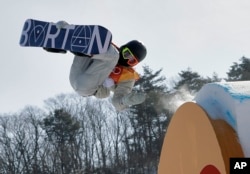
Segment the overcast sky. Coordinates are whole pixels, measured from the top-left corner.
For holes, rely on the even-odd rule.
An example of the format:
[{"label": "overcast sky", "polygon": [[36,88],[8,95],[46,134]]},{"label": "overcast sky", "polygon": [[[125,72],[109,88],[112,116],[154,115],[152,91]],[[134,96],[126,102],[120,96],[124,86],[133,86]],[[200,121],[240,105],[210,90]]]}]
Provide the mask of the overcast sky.
[{"label": "overcast sky", "polygon": [[146,60],[140,65],[136,66],[140,73],[142,65],[148,65],[155,71],[163,67],[163,73],[168,79],[175,78],[180,71],[185,70],[189,67],[203,76],[212,76],[213,72],[218,73],[219,77],[226,77],[226,73],[233,62],[237,62],[243,56],[250,57],[250,0],[211,0],[207,1],[195,0],[129,0],[123,1],[115,0],[76,0],[72,1],[66,0],[55,1],[47,0],[36,1],[32,0],[3,0],[0,7],[0,19],[1,23],[0,42],[1,49],[0,78],[0,113],[13,112],[18,111],[28,105],[34,105],[42,107],[45,99],[49,98],[61,93],[73,92],[68,80],[69,72],[73,57],[70,53],[65,55],[48,53],[38,48],[19,47],[19,42],[24,21],[29,18],[55,22],[59,20],[64,20],[72,24],[97,24],[102,25],[110,29],[113,35],[113,40],[117,45],[121,45],[133,39],[137,39],[143,41],[147,47],[148,53]]}]

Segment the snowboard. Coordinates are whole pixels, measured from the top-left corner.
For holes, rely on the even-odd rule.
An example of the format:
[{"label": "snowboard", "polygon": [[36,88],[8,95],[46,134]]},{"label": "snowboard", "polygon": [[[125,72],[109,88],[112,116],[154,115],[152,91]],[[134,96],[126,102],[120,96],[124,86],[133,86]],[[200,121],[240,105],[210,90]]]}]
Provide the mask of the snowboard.
[{"label": "snowboard", "polygon": [[112,35],[110,31],[104,27],[99,25],[68,25],[63,28],[59,29],[57,28],[55,23],[51,22],[42,21],[33,19],[27,19],[24,24],[21,35],[20,41],[19,45],[26,47],[39,47],[57,49],[90,55],[95,54],[100,54],[106,52],[110,44],[112,39]]}]

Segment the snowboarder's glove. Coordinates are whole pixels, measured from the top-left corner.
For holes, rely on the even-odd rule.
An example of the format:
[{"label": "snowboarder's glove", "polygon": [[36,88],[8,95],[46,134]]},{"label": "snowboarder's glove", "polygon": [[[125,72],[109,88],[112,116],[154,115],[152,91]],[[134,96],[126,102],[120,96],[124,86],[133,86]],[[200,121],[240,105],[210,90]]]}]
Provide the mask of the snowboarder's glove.
[{"label": "snowboarder's glove", "polygon": [[114,80],[112,78],[109,78],[105,79],[105,80],[103,84],[103,86],[107,87],[108,88],[109,88],[115,85]]},{"label": "snowboarder's glove", "polygon": [[140,93],[132,92],[131,93],[125,96],[121,99],[123,101],[121,101],[123,105],[128,105],[126,106],[133,105],[134,105],[142,103],[145,101],[146,95],[144,93]]},{"label": "snowboarder's glove", "polygon": [[65,26],[70,25],[65,21],[58,21],[56,24],[57,29],[61,29],[67,27]]}]

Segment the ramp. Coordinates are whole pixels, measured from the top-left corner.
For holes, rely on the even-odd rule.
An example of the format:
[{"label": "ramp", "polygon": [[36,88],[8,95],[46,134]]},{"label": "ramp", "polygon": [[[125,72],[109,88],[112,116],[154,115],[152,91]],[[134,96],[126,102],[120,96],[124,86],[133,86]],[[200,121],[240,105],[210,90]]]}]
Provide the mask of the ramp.
[{"label": "ramp", "polygon": [[165,174],[169,173],[174,174],[206,174],[210,173],[215,174],[219,173],[224,174],[229,173],[229,157],[242,157],[244,156],[236,134],[233,128],[228,123],[223,120],[211,120],[205,111],[197,104],[193,102],[188,102],[179,107],[179,108],[173,116],[167,131],[162,148],[158,170],[158,174]]}]

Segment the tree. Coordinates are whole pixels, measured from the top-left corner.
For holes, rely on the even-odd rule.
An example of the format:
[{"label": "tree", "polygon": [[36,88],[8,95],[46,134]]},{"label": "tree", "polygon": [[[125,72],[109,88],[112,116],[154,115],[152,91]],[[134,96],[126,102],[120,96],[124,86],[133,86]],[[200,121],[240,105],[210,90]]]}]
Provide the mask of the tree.
[{"label": "tree", "polygon": [[227,81],[237,81],[250,80],[250,59],[243,56],[240,60],[240,63],[234,62],[232,66],[230,68],[228,73],[227,71],[227,77],[228,75]]},{"label": "tree", "polygon": [[58,109],[60,110],[55,110],[54,113],[50,113],[43,121],[43,128],[46,132],[48,139],[49,143],[51,141],[54,146],[53,151],[54,149],[54,157],[53,161],[55,162],[54,165],[56,169],[55,169],[58,173],[67,174],[71,172],[73,170],[74,172],[75,167],[76,157],[74,151],[74,147],[76,144],[76,137],[80,128],[80,125],[78,121],[72,117],[70,113],[67,112],[63,109]]},{"label": "tree", "polygon": [[135,86],[135,90],[143,91],[147,94],[147,98],[143,104],[132,106],[128,114],[133,131],[131,135],[127,136],[124,140],[126,144],[128,156],[128,162],[129,168],[134,168],[138,171],[132,171],[139,173],[139,172],[146,173],[153,169],[157,167],[157,162],[160,155],[161,147],[165,133],[165,129],[168,121],[169,116],[169,112],[161,107],[159,107],[160,98],[169,92],[165,84],[165,77],[161,75],[161,69],[155,72],[154,72],[147,66],[143,66],[143,73],[142,77],[138,80]]},{"label": "tree", "polygon": [[40,143],[42,142],[42,137],[43,133],[39,125],[42,117],[44,113],[40,109],[33,107],[27,107],[19,113],[11,115],[0,116],[0,161],[2,161],[0,169],[1,173],[14,173],[12,174],[20,173],[31,174],[38,173],[36,174],[46,173],[46,169],[42,165],[44,161],[43,154],[43,147]]},{"label": "tree", "polygon": [[182,89],[180,88],[184,87],[191,93],[196,92],[200,90],[202,86],[208,83],[215,82],[217,82],[221,80],[216,73],[214,73],[212,78],[209,77],[205,78],[200,75],[196,72],[192,71],[191,68],[187,68],[189,69],[179,72],[180,80],[176,83],[174,88],[177,90]]}]

